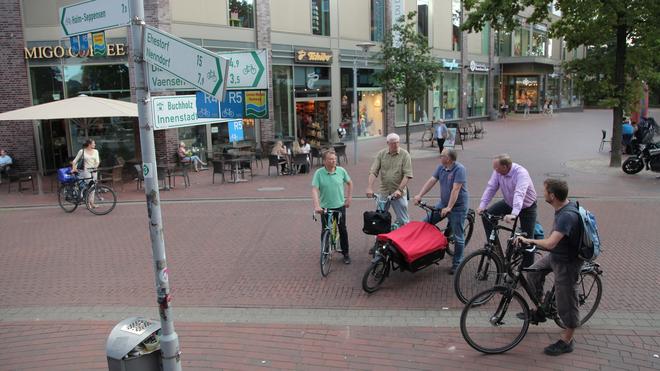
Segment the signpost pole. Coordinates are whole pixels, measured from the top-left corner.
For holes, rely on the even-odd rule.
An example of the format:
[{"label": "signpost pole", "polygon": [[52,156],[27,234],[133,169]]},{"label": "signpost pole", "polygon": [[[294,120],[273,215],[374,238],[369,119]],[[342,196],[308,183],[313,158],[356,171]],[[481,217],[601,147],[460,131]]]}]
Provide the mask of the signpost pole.
[{"label": "signpost pole", "polygon": [[358,135],[357,126],[359,118],[359,108],[357,90],[357,55],[353,62],[353,98],[354,110],[352,126],[353,126],[354,154],[354,165],[356,165],[358,161]]},{"label": "signpost pole", "polygon": [[131,45],[131,55],[134,59],[135,70],[134,77],[135,91],[138,110],[142,159],[143,163],[144,184],[149,222],[149,228],[154,264],[157,300],[161,323],[161,336],[160,340],[163,371],[181,371],[180,353],[178,336],[175,331],[170,303],[171,299],[165,248],[156,163],[153,126],[151,122],[150,103],[150,95],[147,88],[146,73],[146,65],[143,54],[144,4],[144,0],[131,0],[132,20],[130,25]]}]

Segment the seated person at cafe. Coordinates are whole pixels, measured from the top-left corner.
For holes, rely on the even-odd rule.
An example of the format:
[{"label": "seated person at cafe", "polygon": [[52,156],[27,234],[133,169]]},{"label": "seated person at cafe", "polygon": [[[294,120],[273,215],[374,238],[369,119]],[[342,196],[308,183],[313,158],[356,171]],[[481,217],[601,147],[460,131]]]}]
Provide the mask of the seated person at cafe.
[{"label": "seated person at cafe", "polygon": [[[206,170],[207,163],[204,163],[197,155],[193,155],[191,151],[186,150],[185,142],[181,142],[178,149],[177,153],[182,163],[192,163],[195,171],[197,172],[201,169],[202,170]],[[201,168],[200,166],[201,163]]]},{"label": "seated person at cafe", "polygon": [[274,145],[271,151],[271,155],[275,155],[278,156],[279,161],[277,162],[279,163],[281,167],[281,171],[284,173],[286,171],[287,157],[288,153],[287,150],[282,141],[277,141]]},{"label": "seated person at cafe", "polygon": [[[311,147],[306,141],[304,138],[299,138],[299,140],[293,142],[293,147],[292,151],[294,155],[301,154],[305,154],[309,155],[310,151],[311,153]],[[309,156],[307,160],[308,164],[306,165],[301,165],[301,168],[298,170],[302,173],[307,173],[309,168]]]},{"label": "seated person at cafe", "polygon": [[13,162],[11,157],[8,155],[4,149],[0,149],[0,184],[2,180],[2,173],[6,174],[8,169],[10,164],[11,166]]}]

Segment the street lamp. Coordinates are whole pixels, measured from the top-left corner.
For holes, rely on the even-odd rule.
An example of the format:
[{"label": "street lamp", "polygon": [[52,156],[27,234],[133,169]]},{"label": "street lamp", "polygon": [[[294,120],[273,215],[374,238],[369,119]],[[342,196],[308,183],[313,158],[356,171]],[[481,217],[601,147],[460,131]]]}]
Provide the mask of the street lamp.
[{"label": "street lamp", "polygon": [[[357,95],[357,56],[355,56],[353,66],[353,99],[354,109],[352,127],[353,125],[354,155],[354,164],[357,164],[358,158],[358,148],[357,144],[358,140],[357,129],[357,124],[359,117],[359,107]],[[364,59],[366,68],[368,64],[367,55],[368,50],[375,45],[375,43],[369,42],[357,43],[356,46],[362,49]]]}]

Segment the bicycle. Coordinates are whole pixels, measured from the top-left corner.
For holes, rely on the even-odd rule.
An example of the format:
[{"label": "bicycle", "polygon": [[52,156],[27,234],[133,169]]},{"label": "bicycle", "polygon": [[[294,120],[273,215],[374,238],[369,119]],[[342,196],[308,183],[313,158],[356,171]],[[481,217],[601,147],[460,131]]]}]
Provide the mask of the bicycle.
[{"label": "bicycle", "polygon": [[[332,254],[335,252],[341,252],[342,250],[340,245],[338,227],[338,222],[341,217],[341,211],[324,209],[322,216],[327,218],[321,236],[320,266],[322,277],[326,277],[329,273],[332,260]],[[314,221],[316,221],[316,215],[313,214]]]},{"label": "bicycle", "polygon": [[[98,184],[92,177],[86,178],[79,178],[76,174],[62,180],[58,190],[58,201],[59,205],[65,212],[70,213],[76,210],[79,205],[84,203],[89,211],[96,215],[105,215],[111,212],[116,206],[116,194],[109,186]],[[95,169],[89,172],[92,173],[97,172]]]},{"label": "bicycle", "polygon": [[[512,349],[520,343],[526,335],[530,323],[538,325],[540,317],[553,319],[558,326],[565,327],[557,311],[554,285],[540,298],[536,297],[522,272],[543,272],[548,273],[552,270],[545,270],[522,268],[523,251],[533,253],[537,248],[533,245],[529,250],[522,246],[516,247],[511,243],[507,253],[503,285],[499,285],[479,293],[469,300],[461,314],[460,327],[462,336],[473,349],[488,354],[500,354]],[[578,303],[580,312],[587,314],[581,316],[579,326],[583,325],[593,316],[599,305],[602,295],[601,269],[597,263],[583,263],[578,281]],[[520,284],[536,308],[536,319],[531,318],[529,304],[517,289]]]},{"label": "bicycle", "polygon": [[498,284],[504,270],[504,254],[499,239],[499,234],[500,230],[509,231],[513,237],[518,218],[517,217],[512,228],[507,227],[499,224],[499,221],[503,220],[504,216],[493,215],[484,211],[483,216],[493,227],[488,239],[483,248],[476,251],[466,256],[456,270],[454,280],[454,291],[459,300],[464,304],[477,293],[489,288],[491,288]]}]

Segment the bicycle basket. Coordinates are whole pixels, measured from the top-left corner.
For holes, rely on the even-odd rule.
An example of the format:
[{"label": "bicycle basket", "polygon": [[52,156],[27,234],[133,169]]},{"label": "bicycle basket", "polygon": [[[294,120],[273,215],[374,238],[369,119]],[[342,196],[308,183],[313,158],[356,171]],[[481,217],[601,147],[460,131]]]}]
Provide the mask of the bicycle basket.
[{"label": "bicycle basket", "polygon": [[71,173],[71,168],[67,167],[63,168],[57,169],[57,173],[58,181],[65,184],[75,182],[76,178],[76,176],[75,175]]}]

